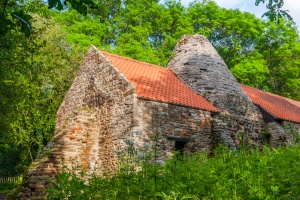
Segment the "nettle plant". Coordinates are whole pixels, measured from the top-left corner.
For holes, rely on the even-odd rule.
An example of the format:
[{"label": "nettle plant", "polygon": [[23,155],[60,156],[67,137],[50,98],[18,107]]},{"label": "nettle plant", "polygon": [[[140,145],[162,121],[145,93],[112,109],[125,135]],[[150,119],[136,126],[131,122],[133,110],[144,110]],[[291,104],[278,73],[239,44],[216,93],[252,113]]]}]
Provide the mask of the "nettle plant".
[{"label": "nettle plant", "polygon": [[150,143],[146,143],[143,148],[142,151],[138,151],[133,142],[129,139],[124,139],[124,143],[128,146],[123,151],[117,152],[116,153],[118,156],[118,167],[119,173],[124,173],[128,175],[135,173],[138,171],[144,171],[144,167],[149,163],[152,157],[151,154],[150,149],[152,145]]}]

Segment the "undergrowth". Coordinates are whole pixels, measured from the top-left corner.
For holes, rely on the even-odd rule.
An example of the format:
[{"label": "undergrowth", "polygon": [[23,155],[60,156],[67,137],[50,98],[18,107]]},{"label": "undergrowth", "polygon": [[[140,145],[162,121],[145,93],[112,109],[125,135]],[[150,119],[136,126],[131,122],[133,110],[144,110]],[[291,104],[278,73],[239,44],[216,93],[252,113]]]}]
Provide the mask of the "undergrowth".
[{"label": "undergrowth", "polygon": [[62,173],[57,175],[55,182],[52,182],[53,187],[48,189],[48,199],[54,200],[59,199],[81,200],[82,199],[122,199],[126,200],[137,199],[220,199],[300,199],[300,182],[299,178],[300,170],[300,146],[296,145],[292,147],[280,147],[276,149],[265,147],[261,150],[247,149],[246,148],[234,151],[229,151],[225,147],[221,146],[216,149],[214,153],[214,157],[201,153],[185,156],[176,155],[168,160],[164,163],[153,158],[155,154],[148,151],[138,152],[134,149],[133,144],[129,144],[128,150],[122,153],[118,172],[109,178],[99,177],[94,176],[84,181],[85,173],[76,173],[72,170],[65,168]]},{"label": "undergrowth", "polygon": [[6,182],[4,183],[0,183],[0,194],[5,193],[9,193],[19,185],[20,185],[20,182]]}]

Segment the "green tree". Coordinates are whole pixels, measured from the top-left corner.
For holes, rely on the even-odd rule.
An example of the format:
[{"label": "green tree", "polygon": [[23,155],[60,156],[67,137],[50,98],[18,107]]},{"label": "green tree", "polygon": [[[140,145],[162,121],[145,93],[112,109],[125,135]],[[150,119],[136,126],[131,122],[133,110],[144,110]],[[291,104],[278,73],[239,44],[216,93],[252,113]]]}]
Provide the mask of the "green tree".
[{"label": "green tree", "polygon": [[[99,16],[103,20],[107,19],[112,23],[114,18],[118,13],[130,0],[125,1],[123,0],[114,0],[110,1],[106,0],[99,1],[87,0],[59,0],[35,1],[13,0],[2,0],[0,3],[0,34],[2,35],[12,30],[17,30],[23,33],[28,36],[31,32],[32,28],[32,16],[28,11],[26,7],[28,4],[33,4],[37,7],[42,7],[42,4],[47,4],[49,9],[65,10],[71,7],[79,13],[83,15],[87,15],[89,13],[95,16]],[[268,10],[263,16],[267,16],[271,21],[278,19],[278,23],[280,18],[284,17],[290,20],[293,20],[286,10],[282,10],[284,0],[269,0],[266,6]],[[255,0],[255,4],[258,5],[267,1],[265,0]],[[180,4],[180,1],[172,1],[175,2]],[[158,0],[155,2],[158,3]]]},{"label": "green tree", "polygon": [[24,4],[24,2],[22,1],[10,0],[1,0],[0,3],[0,36],[2,36],[10,32],[11,31],[19,31],[23,33],[27,36],[29,36],[31,32],[32,28],[32,17],[28,12],[28,5]]},{"label": "green tree", "polygon": [[53,136],[55,123],[55,115],[64,95],[71,83],[71,81],[82,57],[82,53],[78,51],[64,40],[65,35],[64,31],[47,19],[34,15],[35,24],[32,34],[27,38],[23,34],[11,32],[10,36],[11,40],[6,40],[5,46],[3,46],[0,56],[1,67],[0,72],[1,87],[0,94],[1,103],[0,106],[0,118],[2,119],[0,125],[0,166],[7,166],[0,169],[0,176],[21,173],[35,158],[42,149]]},{"label": "green tree", "polygon": [[263,56],[267,63],[270,72],[270,76],[268,76],[267,84],[271,91],[277,94],[296,99],[300,100],[299,96],[300,82],[300,65],[299,61],[300,57],[300,42],[298,33],[294,23],[290,21],[285,20],[281,20],[279,24],[271,22],[268,22],[262,36],[258,42],[258,50]]},{"label": "green tree", "polygon": [[270,90],[269,89],[266,84],[267,79],[269,75],[269,70],[267,66],[266,60],[263,59],[262,56],[257,55],[253,55],[246,58],[232,68],[231,71],[236,78],[237,78],[239,82],[257,88],[266,90]]},{"label": "green tree", "polygon": [[85,51],[91,46],[89,45],[94,45],[100,48],[105,47],[107,40],[109,36],[109,26],[106,24],[100,21],[100,18],[91,16],[89,13],[85,16],[80,15],[76,10],[71,9],[67,12],[62,13],[58,12],[52,12],[51,16],[55,19],[55,23],[61,25],[66,32],[66,42],[71,44],[75,44],[80,47]]},{"label": "green tree", "polygon": [[152,2],[141,0],[128,5],[124,11],[124,15],[120,16],[119,21],[123,21],[116,27],[120,36],[116,39],[117,45],[112,51],[122,55],[129,56],[144,61],[164,66],[167,62],[172,53],[172,51],[179,38],[184,34],[192,34],[193,32],[191,24],[186,15],[186,9],[179,2],[171,0],[166,1],[164,5],[160,5],[157,0]]}]

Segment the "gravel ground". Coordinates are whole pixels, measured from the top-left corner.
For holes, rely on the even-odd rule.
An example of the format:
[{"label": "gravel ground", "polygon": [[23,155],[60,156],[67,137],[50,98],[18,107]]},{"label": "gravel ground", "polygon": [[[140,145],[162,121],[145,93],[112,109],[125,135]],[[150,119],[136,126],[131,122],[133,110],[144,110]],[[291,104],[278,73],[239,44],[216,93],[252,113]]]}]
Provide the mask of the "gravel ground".
[{"label": "gravel ground", "polygon": [[0,194],[0,200],[5,200],[7,195],[6,193],[2,193],[4,194]]}]

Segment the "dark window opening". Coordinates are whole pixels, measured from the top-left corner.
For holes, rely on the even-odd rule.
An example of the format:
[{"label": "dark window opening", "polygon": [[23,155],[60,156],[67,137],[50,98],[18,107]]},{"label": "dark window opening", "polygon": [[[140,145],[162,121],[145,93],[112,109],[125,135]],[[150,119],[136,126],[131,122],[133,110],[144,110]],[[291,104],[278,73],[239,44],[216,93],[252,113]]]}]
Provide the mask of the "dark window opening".
[{"label": "dark window opening", "polygon": [[175,151],[178,151],[179,153],[179,155],[183,155],[185,145],[188,141],[188,139],[176,137],[168,137],[168,140],[175,141]]},{"label": "dark window opening", "polygon": [[186,142],[182,141],[175,141],[175,151],[178,151],[180,155],[183,155],[184,145],[185,147]]}]

